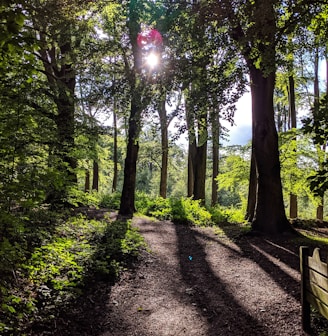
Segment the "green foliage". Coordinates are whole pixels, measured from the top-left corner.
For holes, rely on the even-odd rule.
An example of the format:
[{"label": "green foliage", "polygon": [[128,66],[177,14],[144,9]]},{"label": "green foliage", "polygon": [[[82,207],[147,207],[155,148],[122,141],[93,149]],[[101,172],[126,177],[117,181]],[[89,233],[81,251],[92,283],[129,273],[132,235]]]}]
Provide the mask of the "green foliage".
[{"label": "green foliage", "polygon": [[138,212],[142,214],[148,214],[149,212],[149,208],[150,208],[154,198],[152,198],[147,194],[144,192],[137,191],[135,195],[135,206]]},{"label": "green foliage", "polygon": [[201,200],[193,200],[190,198],[182,198],[178,199],[171,199],[172,216],[172,220],[177,222],[181,222],[188,223],[199,226],[208,226],[213,224],[212,220],[211,215],[201,204]]},{"label": "green foliage", "polygon": [[213,222],[217,224],[222,222],[239,223],[244,223],[245,221],[244,216],[245,218],[245,212],[243,208],[228,207],[224,207],[219,205],[213,207],[209,210],[212,216],[212,218]]},{"label": "green foliage", "polygon": [[316,196],[322,197],[328,188],[328,161],[325,159],[324,150],[322,150],[326,148],[326,141],[328,133],[327,129],[328,121],[328,96],[324,95],[318,104],[316,104],[312,109],[312,113],[311,117],[306,118],[302,120],[303,124],[303,130],[305,134],[310,134],[314,143],[317,147],[318,159],[317,165],[318,169],[309,176],[308,179],[310,186],[310,188]]},{"label": "green foliage", "polygon": [[0,280],[1,308],[3,313],[0,317],[0,335],[22,334],[23,329],[38,320],[46,320],[54,314],[57,309],[61,309],[74,298],[81,294],[85,285],[94,277],[114,281],[120,273],[121,269],[130,263],[137,256],[139,249],[145,245],[139,233],[132,227],[130,222],[111,221],[107,219],[101,220],[91,220],[81,215],[67,218],[60,216],[54,224],[50,213],[38,216],[36,212],[33,225],[31,221],[17,221],[21,226],[20,232],[12,233],[9,238],[5,238],[0,241],[0,271],[3,276]]},{"label": "green foliage", "polygon": [[172,219],[172,214],[171,203],[170,199],[165,199],[161,197],[156,197],[151,204],[148,210],[148,213],[152,216],[156,217],[160,220],[165,220]]},{"label": "green foliage", "polygon": [[120,206],[120,204],[121,194],[117,192],[110,194],[105,194],[101,195],[100,206],[106,208],[114,210],[118,210]]},{"label": "green foliage", "polygon": [[231,148],[226,148],[226,152],[222,157],[220,163],[219,175],[215,178],[218,184],[218,191],[220,204],[228,207],[232,206],[244,209],[247,202],[249,178],[250,166],[250,150],[249,146],[241,146],[237,147],[235,146]]},{"label": "green foliage", "polygon": [[199,226],[211,226],[222,222],[243,223],[245,222],[244,217],[245,214],[244,207],[241,208],[217,206],[206,209],[201,203],[201,201],[183,197],[179,198],[169,198],[165,199],[161,197],[150,198],[150,197],[143,193],[137,193],[137,198],[136,203],[139,205],[140,213],[145,215],[152,216],[160,220],[171,220],[178,223],[187,223]]},{"label": "green foliage", "polygon": [[299,199],[306,197],[313,203],[315,203],[314,195],[310,189],[308,181],[309,176],[313,175],[315,171],[314,168],[317,164],[316,154],[311,140],[309,136],[303,134],[300,130],[293,129],[279,134],[280,150],[281,173],[283,188],[285,194],[285,198],[288,199],[288,195],[292,193],[298,196]]},{"label": "green foliage", "polygon": [[97,191],[85,192],[76,188],[72,187],[73,188],[69,188],[68,192],[67,201],[70,204],[77,207],[77,206],[81,205],[90,207],[93,206],[97,207],[99,204],[101,200],[99,195]]},{"label": "green foliage", "polygon": [[154,217],[161,220],[171,220],[177,223],[188,223],[192,225],[203,226],[208,226],[213,224],[211,213],[202,205],[200,200],[194,200],[191,198],[180,197],[182,198],[169,198],[165,199],[161,197],[156,197],[152,198],[145,194],[138,192],[137,194],[136,203],[138,207],[138,213]]}]

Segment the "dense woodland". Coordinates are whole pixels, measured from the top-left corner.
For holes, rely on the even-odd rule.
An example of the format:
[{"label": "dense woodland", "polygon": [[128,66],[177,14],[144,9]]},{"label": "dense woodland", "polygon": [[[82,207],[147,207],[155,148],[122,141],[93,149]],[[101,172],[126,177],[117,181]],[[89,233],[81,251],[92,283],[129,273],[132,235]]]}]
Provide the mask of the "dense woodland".
[{"label": "dense woodland", "polygon": [[[0,290],[0,333],[15,334],[26,322],[26,316],[42,315],[40,303],[53,292],[57,293],[54,301],[63,300],[64,288],[66,297],[79,293],[78,284],[88,267],[91,274],[112,275],[118,272],[125,257],[135,254],[142,241],[127,220],[137,212],[161,218],[203,224],[225,221],[250,223],[252,230],[274,235],[292,230],[291,219],[299,218],[323,221],[328,217],[325,196],[328,185],[328,166],[326,146],[328,123],[328,63],[327,27],[328,5],[325,0],[190,1],[186,0],[122,1],[44,0],[15,1],[3,0],[0,4],[0,153],[0,261],[1,265]],[[228,146],[229,132],[226,121],[233,125],[237,102],[248,91],[252,98],[252,138],[249,144]],[[122,221],[113,224],[109,233],[105,222],[87,219],[76,210],[100,207],[117,210]],[[141,48],[137,41],[139,33],[152,27],[161,33],[162,42],[151,49]],[[158,58],[157,65],[148,63],[149,54],[155,51]],[[117,256],[117,239],[124,242]],[[99,264],[90,263],[91,255]]]}]

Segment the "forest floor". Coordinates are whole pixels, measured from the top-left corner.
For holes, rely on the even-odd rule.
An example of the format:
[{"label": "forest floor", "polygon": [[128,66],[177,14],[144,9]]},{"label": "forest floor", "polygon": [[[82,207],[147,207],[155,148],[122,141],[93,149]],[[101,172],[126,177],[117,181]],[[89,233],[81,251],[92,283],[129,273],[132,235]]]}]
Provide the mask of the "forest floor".
[{"label": "forest floor", "polygon": [[[272,238],[241,234],[240,228],[228,224],[215,231],[213,228],[199,228],[182,225],[175,225],[168,221],[152,221],[135,217],[134,224],[144,237],[149,249],[142,251],[137,263],[132,269],[124,271],[116,284],[112,285],[102,282],[95,282],[72,308],[59,318],[51,333],[40,333],[36,335],[79,336],[187,336],[252,335],[288,336],[307,335],[302,331],[301,320],[299,257],[299,240],[287,236]],[[322,330],[328,330],[326,321],[317,316],[312,322],[314,328],[311,335],[328,335]],[[321,234],[326,235],[324,229]]]}]

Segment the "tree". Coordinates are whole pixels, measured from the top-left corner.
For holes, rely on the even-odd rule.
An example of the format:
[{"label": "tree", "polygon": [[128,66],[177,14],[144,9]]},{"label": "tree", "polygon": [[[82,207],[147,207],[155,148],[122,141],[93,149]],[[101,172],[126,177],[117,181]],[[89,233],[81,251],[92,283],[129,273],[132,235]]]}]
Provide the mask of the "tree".
[{"label": "tree", "polygon": [[[326,169],[325,166],[326,139],[322,138],[324,132],[321,127],[325,127],[326,123],[327,104],[325,95],[321,100],[320,94],[319,79],[319,63],[320,59],[326,56],[325,54],[327,46],[327,37],[328,31],[325,23],[327,15],[327,6],[321,6],[321,11],[312,18],[308,34],[310,42],[311,52],[314,51],[314,71],[313,94],[313,99],[311,111],[312,115],[311,118],[304,119],[304,126],[305,132],[314,134],[314,143],[316,147],[318,161],[318,172],[310,178],[310,187],[314,190],[320,201],[317,210],[317,219],[322,222],[323,218],[324,194],[325,190],[323,178]],[[328,78],[326,78],[327,83]]]},{"label": "tree", "polygon": [[[140,21],[143,11],[143,5],[134,1],[130,1],[128,7],[128,12],[127,31],[129,38],[132,51],[131,57],[133,65],[132,67],[129,66],[127,58],[125,59],[126,69],[125,69],[129,84],[131,100],[130,113],[128,124],[128,134],[126,155],[124,169],[124,178],[119,215],[131,217],[135,211],[135,196],[136,174],[136,166],[139,148],[139,137],[141,126],[141,116],[142,112],[149,102],[150,98],[148,91],[147,83],[143,74],[144,69],[142,69],[142,54],[137,43],[137,36],[140,31]],[[125,53],[124,58],[128,57]]]},{"label": "tree", "polygon": [[246,205],[247,199],[247,188],[249,181],[249,174],[248,174],[250,167],[250,146],[234,146],[230,147],[227,147],[222,150],[223,154],[222,155],[219,173],[217,180],[219,187],[220,194],[223,191],[228,191],[232,196],[235,195],[234,206],[240,207],[244,209]]},{"label": "tree", "polygon": [[[218,27],[217,22],[204,21],[202,16],[201,5],[197,2],[181,4],[181,11],[177,21],[176,29],[179,30],[179,38],[176,37],[177,53],[179,78],[183,84],[189,146],[188,163],[188,195],[205,202],[205,185],[207,169],[208,145],[210,138],[210,124],[215,119],[218,123],[219,117],[232,121],[234,112],[234,105],[245,89],[245,79],[243,73],[244,64],[238,60],[234,46],[230,46],[226,36],[222,32],[222,28]],[[218,117],[214,118],[213,113],[219,113]],[[213,155],[217,155],[217,149],[214,149]],[[219,125],[212,125],[217,129]],[[217,130],[212,132],[215,136]]]},{"label": "tree", "polygon": [[284,207],[280,174],[280,168],[277,131],[275,127],[273,103],[273,96],[277,61],[276,52],[276,47],[281,42],[280,38],[284,35],[287,29],[292,31],[296,18],[304,17],[306,13],[313,10],[307,2],[294,4],[269,0],[260,0],[245,3],[241,2],[220,1],[220,3],[211,3],[205,6],[204,10],[210,19],[216,20],[227,26],[228,33],[238,46],[247,64],[249,70],[251,85],[253,126],[252,137],[252,146],[257,175],[257,195],[256,205],[252,222],[252,229],[267,233],[279,233],[292,230],[286,216]]},{"label": "tree", "polygon": [[29,23],[40,48],[35,52],[42,65],[41,72],[45,78],[43,91],[47,97],[52,103],[55,110],[52,115],[47,114],[55,122],[56,136],[51,146],[49,156],[51,164],[60,173],[61,183],[53,186],[48,195],[47,200],[52,203],[61,203],[66,200],[69,187],[76,185],[77,181],[76,169],[77,167],[77,159],[74,155],[75,143],[74,144],[75,132],[75,117],[76,113],[75,98],[77,63],[78,64],[76,55],[81,43],[82,37],[81,32],[78,32],[78,28],[82,29],[82,22],[77,19],[81,11],[80,4],[72,1],[69,5],[50,0],[44,2],[36,0],[26,4],[26,12],[29,13]]}]

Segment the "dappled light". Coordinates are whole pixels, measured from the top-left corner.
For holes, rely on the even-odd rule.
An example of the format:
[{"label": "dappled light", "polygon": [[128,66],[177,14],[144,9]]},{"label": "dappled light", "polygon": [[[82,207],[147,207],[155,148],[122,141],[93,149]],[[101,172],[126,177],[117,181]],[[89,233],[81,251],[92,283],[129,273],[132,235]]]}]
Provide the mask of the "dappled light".
[{"label": "dappled light", "polygon": [[328,335],[328,311],[327,264],[318,259],[328,260],[328,158],[327,154],[328,122],[327,0],[208,1],[134,0],[127,1],[35,0],[4,0],[0,8],[0,336],[219,336],[304,336],[309,327],[311,336]]}]

